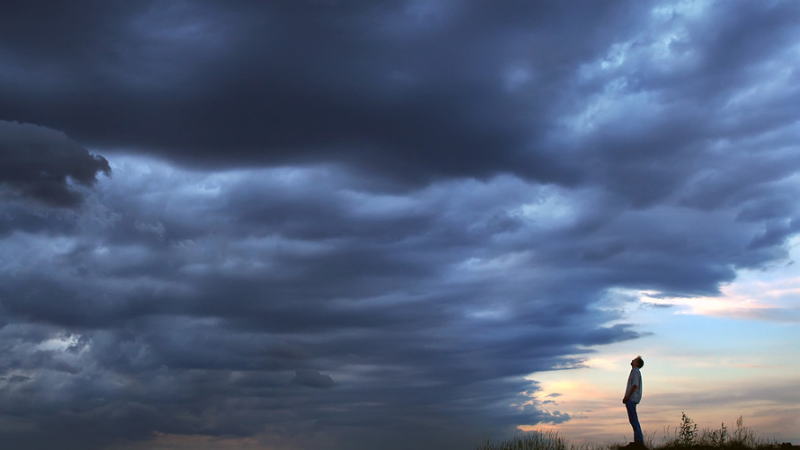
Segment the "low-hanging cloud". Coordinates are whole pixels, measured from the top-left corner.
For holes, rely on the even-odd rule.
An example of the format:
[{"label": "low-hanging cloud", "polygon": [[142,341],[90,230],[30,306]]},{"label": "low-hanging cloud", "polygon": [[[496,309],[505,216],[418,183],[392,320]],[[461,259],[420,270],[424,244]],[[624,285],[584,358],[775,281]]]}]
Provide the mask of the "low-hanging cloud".
[{"label": "low-hanging cloud", "polygon": [[106,159],[99,155],[92,154],[61,132],[44,127],[31,124],[4,121],[0,120],[0,155],[2,155],[2,165],[0,171],[0,194],[7,199],[21,196],[40,201],[45,205],[63,207],[75,207],[81,202],[82,194],[70,186],[70,181],[86,186],[93,186],[100,171],[110,176],[110,168]]}]

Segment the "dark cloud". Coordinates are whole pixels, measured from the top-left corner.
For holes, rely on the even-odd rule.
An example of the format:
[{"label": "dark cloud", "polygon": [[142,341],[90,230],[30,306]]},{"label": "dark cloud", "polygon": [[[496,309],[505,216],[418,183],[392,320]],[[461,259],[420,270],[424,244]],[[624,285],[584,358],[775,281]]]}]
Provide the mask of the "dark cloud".
[{"label": "dark cloud", "polygon": [[[537,141],[551,119],[549,108],[574,68],[623,28],[608,26],[625,18],[617,15],[631,6],[611,3],[579,15],[566,5],[515,2],[499,5],[493,2],[424,4],[419,2],[385,1],[345,3],[244,2],[226,11],[213,2],[116,4],[106,2],[61,10],[43,21],[27,8],[10,8],[3,20],[7,73],[0,86],[7,87],[2,111],[6,115],[62,129],[89,145],[162,153],[182,163],[205,167],[315,161],[346,163],[406,183],[426,182],[441,176],[487,176],[506,169],[544,180],[571,181],[578,174],[559,158],[557,149],[545,149]],[[583,31],[566,42],[558,27],[572,27]],[[63,35],[59,40],[43,42],[43,33]],[[83,11],[93,10],[91,21]]]},{"label": "dark cloud", "polygon": [[592,347],[645,336],[636,326],[618,322],[636,290],[655,291],[654,297],[714,295],[743,268],[758,268],[786,256],[785,241],[798,232],[797,72],[793,66],[799,9],[794,2],[597,3],[583,9],[561,2],[238,2],[236,6],[199,2],[82,2],[8,5],[0,19],[0,142],[4,159],[0,179],[9,198],[0,209],[0,441],[13,448],[101,448],[125,444],[147,446],[164,437],[198,436],[256,439],[268,448],[454,448],[509,435],[518,424],[560,423],[571,418],[548,403],[525,403],[539,386],[523,377],[539,371],[580,367]]},{"label": "dark cloud", "polygon": [[[5,199],[20,196],[32,198],[51,206],[74,207],[80,203],[82,197],[80,193],[69,186],[74,182],[88,187],[94,184],[98,171],[110,176],[110,168],[106,159],[101,156],[92,154],[61,132],[31,124],[4,121],[0,120],[0,152],[3,164],[0,170],[0,193]],[[23,217],[17,220],[21,222],[28,220]]]},{"label": "dark cloud", "polygon": [[334,380],[329,376],[314,370],[297,370],[292,381],[297,384],[305,386],[320,388],[327,388],[334,385]]}]

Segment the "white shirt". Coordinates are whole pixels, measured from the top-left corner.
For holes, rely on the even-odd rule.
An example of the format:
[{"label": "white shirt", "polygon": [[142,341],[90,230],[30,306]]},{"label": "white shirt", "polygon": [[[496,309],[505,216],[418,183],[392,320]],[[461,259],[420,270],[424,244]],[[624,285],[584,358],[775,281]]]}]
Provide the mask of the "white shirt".
[{"label": "white shirt", "polygon": [[626,387],[626,395],[634,384],[639,387],[630,395],[629,400],[635,403],[639,403],[641,401],[642,393],[642,380],[639,368],[633,367],[629,375]]}]

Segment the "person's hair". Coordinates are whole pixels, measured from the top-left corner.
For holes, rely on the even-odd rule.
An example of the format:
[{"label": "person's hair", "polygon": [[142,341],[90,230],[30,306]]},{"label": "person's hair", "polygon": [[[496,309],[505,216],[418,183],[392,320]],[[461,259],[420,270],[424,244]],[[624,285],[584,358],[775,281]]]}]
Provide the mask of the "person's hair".
[{"label": "person's hair", "polygon": [[634,360],[634,361],[638,361],[638,366],[639,368],[643,367],[644,363],[644,361],[641,356],[637,356]]}]

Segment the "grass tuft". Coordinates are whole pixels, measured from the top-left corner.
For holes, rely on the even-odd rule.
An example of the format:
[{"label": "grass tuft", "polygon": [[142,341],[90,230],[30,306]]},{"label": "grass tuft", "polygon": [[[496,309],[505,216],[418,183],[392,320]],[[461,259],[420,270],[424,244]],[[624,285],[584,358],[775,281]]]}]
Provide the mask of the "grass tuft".
[{"label": "grass tuft", "polygon": [[508,440],[494,442],[488,441],[476,450],[567,450],[567,442],[555,432],[542,432],[534,431]]}]

